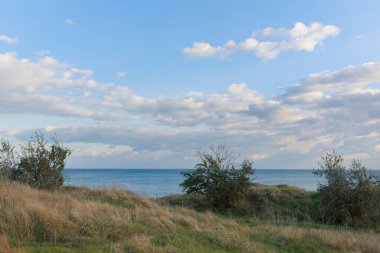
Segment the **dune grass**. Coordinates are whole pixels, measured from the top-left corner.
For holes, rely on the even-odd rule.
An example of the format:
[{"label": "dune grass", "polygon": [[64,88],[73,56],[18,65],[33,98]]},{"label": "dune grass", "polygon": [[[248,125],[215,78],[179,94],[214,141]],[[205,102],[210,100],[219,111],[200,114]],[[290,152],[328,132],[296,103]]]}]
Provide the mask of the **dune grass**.
[{"label": "dune grass", "polygon": [[[0,184],[0,252],[121,252],[329,252],[380,252],[380,234],[371,230],[356,230],[348,228],[318,225],[309,222],[305,214],[307,209],[312,207],[311,194],[293,187],[282,186],[276,187],[258,186],[248,203],[242,204],[247,210],[241,214],[232,212],[214,212],[202,205],[202,199],[194,199],[190,196],[173,196],[156,200],[134,195],[133,193],[120,189],[100,189],[96,190],[74,187],[64,187],[58,191],[52,192],[34,189],[18,184]],[[288,216],[298,208],[298,215]]]}]

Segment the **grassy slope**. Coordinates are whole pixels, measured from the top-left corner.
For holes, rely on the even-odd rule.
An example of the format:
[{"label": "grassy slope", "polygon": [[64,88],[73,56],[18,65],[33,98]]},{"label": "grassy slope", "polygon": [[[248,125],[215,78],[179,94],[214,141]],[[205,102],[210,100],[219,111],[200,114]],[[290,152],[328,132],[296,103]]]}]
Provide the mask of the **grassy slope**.
[{"label": "grassy slope", "polygon": [[[254,184],[251,193],[249,193],[247,201],[238,204],[238,209],[233,212],[226,211],[223,213],[217,212],[221,215],[234,216],[234,218],[243,219],[249,219],[253,217],[265,220],[286,222],[299,221],[311,221],[312,219],[313,212],[316,208],[317,199],[315,197],[315,193],[303,190],[294,186],[285,185],[269,186],[258,184]],[[210,209],[205,200],[201,196],[187,195],[174,195],[159,199],[160,203],[167,204],[173,206],[181,206],[195,209],[200,211]]]},{"label": "grassy slope", "polygon": [[[380,234],[372,231],[356,231],[340,228],[314,225],[306,222],[300,223],[294,222],[295,218],[307,221],[307,208],[311,208],[311,194],[296,188],[284,186],[274,187],[258,186],[256,191],[252,194],[250,202],[243,205],[249,210],[243,215],[227,212],[218,214],[207,211],[196,211],[187,207],[195,202],[188,197],[176,196],[165,198],[158,201],[141,197],[119,189],[107,190],[92,190],[81,188],[65,188],[58,192],[49,192],[32,189],[26,186],[2,184],[0,188],[0,252],[280,252],[380,252]],[[8,246],[14,251],[9,251]]]}]

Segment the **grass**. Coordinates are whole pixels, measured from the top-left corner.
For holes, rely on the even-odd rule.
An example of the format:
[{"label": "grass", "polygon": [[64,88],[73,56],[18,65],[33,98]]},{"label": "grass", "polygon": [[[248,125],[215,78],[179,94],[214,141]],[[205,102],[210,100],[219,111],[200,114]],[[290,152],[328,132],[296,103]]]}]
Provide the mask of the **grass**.
[{"label": "grass", "polygon": [[15,252],[60,252],[64,253],[81,252],[258,252],[380,252],[380,234],[369,229],[356,230],[348,228],[321,225],[310,222],[310,210],[313,206],[313,194],[294,187],[284,186],[272,187],[257,185],[248,202],[241,204],[242,212],[216,212],[207,207],[202,199],[194,196],[174,196],[158,199],[142,197],[121,189],[102,189],[96,190],[74,187],[66,187],[54,192],[32,189],[24,185],[16,184],[0,184],[0,253]]},{"label": "grass", "polygon": [[[252,191],[250,192],[246,201],[237,204],[237,209],[232,211],[228,210],[214,210],[214,212],[227,217],[232,217],[239,219],[250,219],[253,217],[263,220],[290,222],[296,221],[298,222],[305,221],[310,222],[313,217],[313,210],[316,210],[317,199],[315,193],[298,188],[294,186],[284,185],[270,186],[259,184],[253,184]],[[172,195],[159,199],[160,203],[161,203],[173,206],[181,206],[191,208],[200,211],[212,209],[204,198],[198,195]]]}]

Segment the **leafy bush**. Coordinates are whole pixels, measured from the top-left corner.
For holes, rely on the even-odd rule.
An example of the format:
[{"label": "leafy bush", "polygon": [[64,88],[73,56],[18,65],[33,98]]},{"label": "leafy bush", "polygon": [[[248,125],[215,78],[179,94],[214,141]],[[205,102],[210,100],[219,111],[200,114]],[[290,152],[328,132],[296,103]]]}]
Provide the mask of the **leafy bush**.
[{"label": "leafy bush", "polygon": [[252,166],[252,162],[245,160],[239,164],[236,163],[237,155],[224,146],[219,146],[216,148],[211,147],[211,153],[201,152],[199,154],[201,161],[200,163],[196,165],[194,170],[189,172],[182,172],[183,176],[186,178],[180,185],[187,194],[195,193],[204,195],[209,203],[214,206],[217,207],[227,208],[234,207],[237,203],[245,198],[251,184],[250,176],[254,174],[254,170]]},{"label": "leafy bush", "polygon": [[313,172],[318,176],[325,177],[327,183],[323,184],[319,184],[317,191],[321,202],[321,218],[326,222],[335,224],[358,225],[367,225],[371,223],[377,223],[380,218],[380,178],[368,173],[366,168],[357,160],[352,160],[349,170],[346,170],[343,164],[343,158],[333,150],[325,155],[319,163],[319,169]]},{"label": "leafy bush", "polygon": [[20,153],[16,152],[14,147],[8,140],[2,139],[0,142],[0,169],[2,178],[27,184],[34,188],[47,189],[56,189],[63,185],[64,179],[62,174],[65,164],[65,160],[71,153],[71,151],[60,143],[57,138],[53,138],[53,144],[49,144],[42,133],[35,133],[29,142],[20,147]]}]

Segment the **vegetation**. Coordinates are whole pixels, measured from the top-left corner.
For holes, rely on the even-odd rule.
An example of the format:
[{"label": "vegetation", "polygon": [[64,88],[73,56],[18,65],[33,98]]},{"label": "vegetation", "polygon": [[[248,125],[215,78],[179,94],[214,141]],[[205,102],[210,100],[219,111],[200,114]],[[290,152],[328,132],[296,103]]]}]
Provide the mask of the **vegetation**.
[{"label": "vegetation", "polygon": [[42,133],[35,133],[31,138],[31,140],[24,145],[20,147],[20,152],[16,152],[15,148],[8,140],[2,139],[0,141],[0,174],[2,180],[8,180],[12,182],[19,182],[27,184],[34,188],[47,189],[53,190],[63,186],[64,180],[62,173],[65,165],[65,159],[71,154],[70,150],[62,145],[58,140],[58,138],[53,138],[53,144],[49,144]]},{"label": "vegetation", "polygon": [[252,166],[252,162],[245,160],[239,164],[236,164],[237,155],[232,151],[224,146],[219,146],[215,148],[212,147],[210,153],[200,152],[200,156],[201,162],[195,166],[195,170],[182,173],[186,178],[180,185],[184,190],[188,194],[194,193],[204,195],[210,204],[216,207],[228,208],[233,207],[246,198],[251,182],[250,176],[254,174],[254,170]]},{"label": "vegetation", "polygon": [[[327,153],[319,164],[320,168],[313,173],[326,178],[326,184],[320,184],[317,192],[310,192],[288,185],[268,186],[253,183],[249,180],[254,173],[251,161],[236,163],[237,155],[223,146],[211,149],[211,153],[200,153],[201,163],[197,164],[195,170],[183,174],[186,178],[181,185],[188,194],[163,197],[158,199],[148,199],[120,189],[104,189],[92,190],[84,188],[63,186],[62,171],[70,151],[55,139],[50,146],[42,134],[37,133],[18,152],[6,139],[0,142],[0,172],[1,177],[0,192],[0,253],[22,252],[200,252],[380,252],[380,179],[368,174],[364,165],[354,159],[349,170],[344,169],[342,157],[334,152]],[[334,225],[354,225],[358,227],[342,226]]]},{"label": "vegetation", "polygon": [[212,210],[213,212],[223,216],[230,217],[232,216],[243,220],[253,218],[261,220],[289,223],[300,222],[313,222],[314,212],[317,206],[316,196],[315,192],[311,192],[294,186],[284,185],[268,186],[254,183],[251,187],[245,201],[239,206],[232,209],[217,209],[209,204],[207,200],[204,196],[195,194],[179,195],[174,195],[163,197],[159,199],[160,203],[167,205],[186,207],[202,212]]},{"label": "vegetation", "polygon": [[[0,183],[0,252],[54,252],[170,252],[366,252],[370,253],[380,252],[380,234],[373,231],[355,230],[348,228],[320,225],[305,222],[285,221],[270,218],[264,219],[253,216],[241,216],[235,213],[220,214],[208,211],[199,212],[184,206],[138,196],[120,189],[104,189],[92,190],[74,187],[64,187],[56,191],[48,191],[31,188],[27,185]],[[266,208],[276,210],[289,208],[285,199],[298,195],[298,201],[309,198],[308,192],[291,187],[263,187],[256,190],[258,196],[270,196],[270,201],[266,204]]]},{"label": "vegetation", "polygon": [[[226,213],[222,209],[226,207],[234,209],[233,213],[245,216],[253,216],[267,219],[287,221],[292,220],[361,227],[370,227],[375,228],[380,226],[380,178],[368,173],[366,168],[357,160],[353,160],[348,171],[344,166],[342,157],[333,151],[326,154],[319,163],[319,169],[315,170],[314,174],[325,178],[326,183],[318,186],[317,192],[306,192],[294,187],[284,186],[269,187],[250,183],[248,175],[253,173],[251,163],[246,161],[241,164],[241,170],[236,170],[233,164],[237,157],[229,150],[222,147],[218,149],[213,149],[211,154],[201,153],[201,163],[197,165],[195,170],[184,174],[188,178],[181,184],[188,194],[186,198],[181,196],[165,199],[171,204],[184,204],[189,207],[199,210],[208,210],[212,209],[220,213]],[[240,177],[234,177],[235,173],[241,173]]]},{"label": "vegetation", "polygon": [[13,181],[16,174],[17,166],[15,156],[15,152],[14,147],[8,140],[4,139],[0,139],[0,178],[1,182],[11,180]]},{"label": "vegetation", "polygon": [[320,205],[321,219],[325,222],[336,224],[366,226],[375,224],[379,224],[380,218],[380,178],[369,174],[364,166],[357,160],[352,161],[348,171],[343,164],[343,158],[334,151],[327,153],[319,164],[320,168],[313,172],[317,175],[325,177],[327,183],[319,185],[317,192],[321,201]]}]

